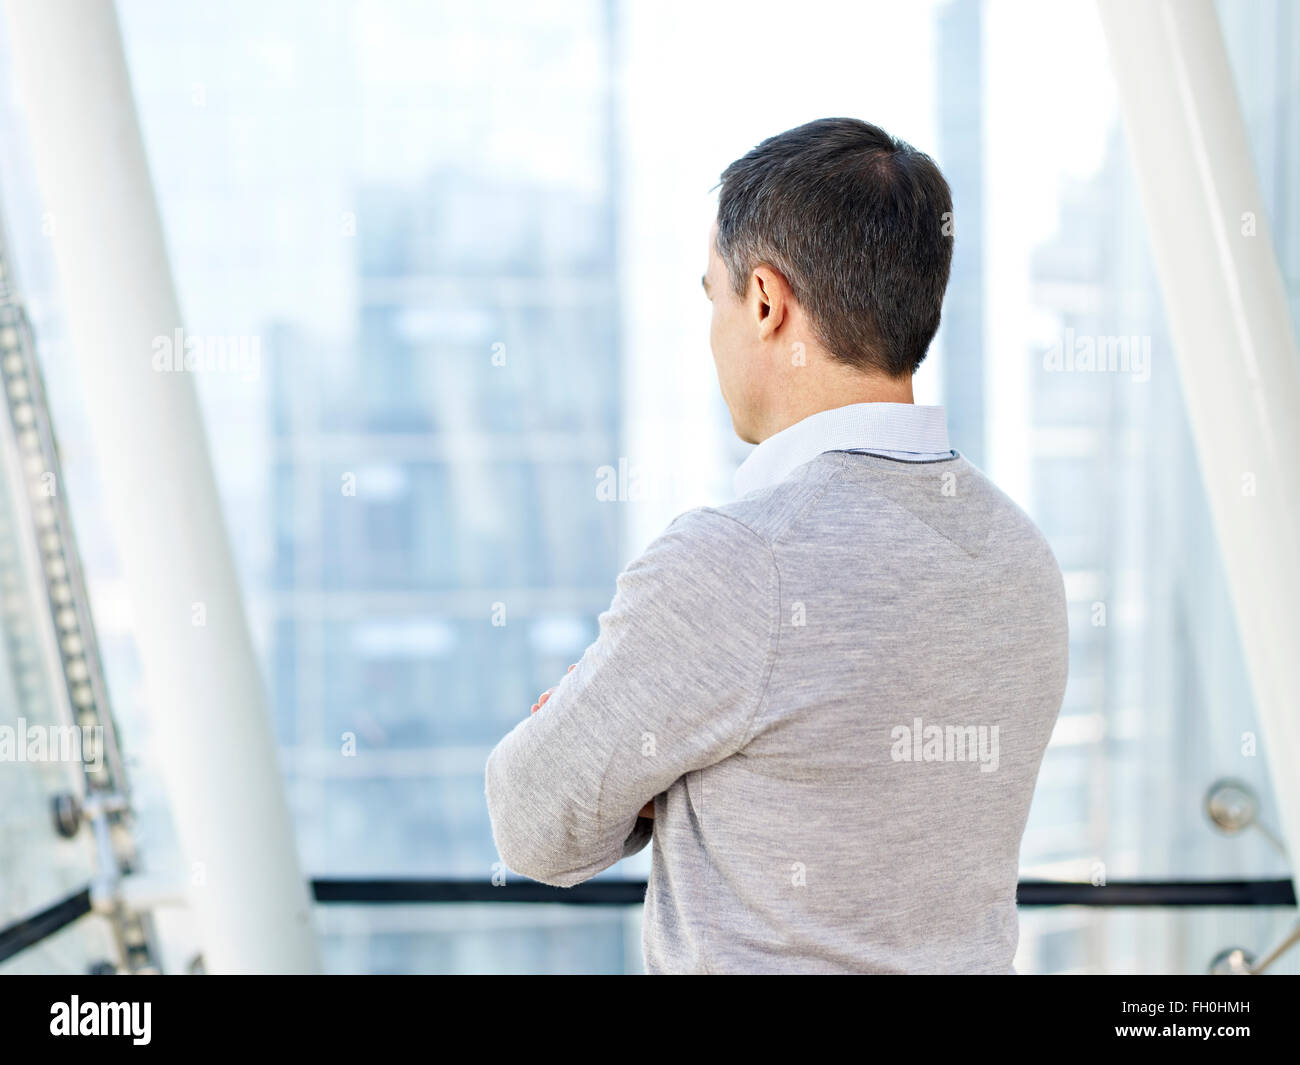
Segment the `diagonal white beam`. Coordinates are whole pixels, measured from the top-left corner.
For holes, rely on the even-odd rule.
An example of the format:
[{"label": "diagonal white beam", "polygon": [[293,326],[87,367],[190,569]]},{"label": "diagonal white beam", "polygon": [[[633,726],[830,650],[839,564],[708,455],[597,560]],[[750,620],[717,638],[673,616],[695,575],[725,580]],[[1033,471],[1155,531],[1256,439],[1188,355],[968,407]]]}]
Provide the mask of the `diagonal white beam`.
[{"label": "diagonal white beam", "polygon": [[1247,661],[1272,782],[1294,875],[1300,851],[1300,548],[1300,358],[1218,19],[1211,0],[1098,0],[1139,185],[1191,425]]},{"label": "diagonal white beam", "polygon": [[154,340],[173,336],[181,322],[113,7],[109,0],[8,0],[7,9],[17,81],[50,226],[64,317],[76,356],[110,520],[133,610],[134,632],[174,820],[190,868],[191,896],[208,972],[311,972],[319,966],[306,885],[302,876],[273,738],[191,375],[153,370]]}]

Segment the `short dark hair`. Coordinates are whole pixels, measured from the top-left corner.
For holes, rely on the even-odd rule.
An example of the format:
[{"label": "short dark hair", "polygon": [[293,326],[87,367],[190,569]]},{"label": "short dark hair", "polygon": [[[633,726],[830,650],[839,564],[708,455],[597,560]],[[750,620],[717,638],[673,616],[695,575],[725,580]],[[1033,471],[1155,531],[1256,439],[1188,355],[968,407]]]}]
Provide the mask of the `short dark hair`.
[{"label": "short dark hair", "polygon": [[721,177],[716,245],[737,295],[744,296],[752,269],[765,263],[780,272],[811,319],[821,342],[834,356],[858,368],[899,377],[916,372],[937,330],[952,257],[952,204],[949,186],[932,158],[873,125],[849,117],[816,120],[767,139],[725,169]]}]

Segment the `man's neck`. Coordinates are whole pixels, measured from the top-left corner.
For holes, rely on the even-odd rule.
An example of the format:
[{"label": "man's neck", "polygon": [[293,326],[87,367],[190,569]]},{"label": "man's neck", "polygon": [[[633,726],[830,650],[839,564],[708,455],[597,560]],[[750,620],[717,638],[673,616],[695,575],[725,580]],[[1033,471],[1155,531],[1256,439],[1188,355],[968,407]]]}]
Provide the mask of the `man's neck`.
[{"label": "man's neck", "polygon": [[862,374],[855,370],[821,377],[815,381],[806,381],[783,397],[780,409],[772,411],[764,421],[763,440],[817,413],[854,404],[878,402],[903,403],[914,403],[911,375],[898,378]]}]

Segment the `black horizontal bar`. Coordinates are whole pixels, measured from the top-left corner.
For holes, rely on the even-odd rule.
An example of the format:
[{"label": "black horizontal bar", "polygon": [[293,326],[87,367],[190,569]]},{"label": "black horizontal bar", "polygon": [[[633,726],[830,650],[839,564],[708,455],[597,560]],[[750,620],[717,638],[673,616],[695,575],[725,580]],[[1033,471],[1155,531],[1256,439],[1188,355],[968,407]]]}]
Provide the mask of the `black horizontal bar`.
[{"label": "black horizontal bar", "polygon": [[645,880],[591,880],[571,888],[559,888],[529,880],[512,880],[497,886],[489,881],[439,879],[312,879],[311,886],[317,903],[471,903],[480,902],[503,903],[557,903],[575,905],[635,905],[644,902],[647,885]]},{"label": "black horizontal bar", "polygon": [[42,940],[58,932],[91,911],[92,905],[88,887],[53,904],[40,912],[28,916],[0,929],[0,962],[4,961]]},{"label": "black horizontal bar", "polygon": [[[644,901],[647,886],[645,880],[591,880],[571,888],[557,888],[527,880],[513,880],[497,886],[488,881],[441,879],[346,879],[322,878],[311,881],[316,902],[367,904],[485,902],[536,903],[540,902],[579,905],[636,905]],[[1026,880],[1018,885],[1017,901],[1020,906],[1167,907],[1196,907],[1295,906],[1296,897],[1291,880],[1196,881],[1117,881],[1100,886],[1083,883]]]},{"label": "black horizontal bar", "polygon": [[[497,886],[489,881],[445,879],[408,879],[316,878],[310,882],[315,901],[322,904],[551,903],[574,905],[625,906],[643,903],[647,886],[644,880],[597,879],[569,888],[558,888],[528,880],[513,880]],[[1211,907],[1296,906],[1296,896],[1292,880],[1175,881],[1125,881],[1096,886],[1084,883],[1026,880],[1018,884],[1017,903],[1021,906],[1158,907]],[[92,912],[89,887],[0,929],[0,963]]]},{"label": "black horizontal bar", "polygon": [[1089,884],[1045,881],[1020,881],[1017,893],[1017,903],[1022,906],[1054,906],[1067,905],[1113,907],[1211,907],[1296,906],[1296,897],[1292,881],[1285,879],[1269,880],[1181,881],[1118,881],[1099,886]]}]

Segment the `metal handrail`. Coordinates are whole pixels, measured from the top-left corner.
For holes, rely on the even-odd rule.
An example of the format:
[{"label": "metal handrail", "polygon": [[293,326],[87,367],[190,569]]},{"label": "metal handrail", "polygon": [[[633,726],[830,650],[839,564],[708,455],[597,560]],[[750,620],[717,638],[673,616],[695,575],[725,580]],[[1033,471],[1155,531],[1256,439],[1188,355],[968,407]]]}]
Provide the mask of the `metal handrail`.
[{"label": "metal handrail", "polygon": [[[484,880],[387,878],[383,879],[316,878],[311,882],[314,898],[319,904],[463,903],[556,903],[574,905],[635,905],[644,902],[648,883],[644,879],[597,878],[569,888],[559,888],[523,879],[498,884]],[[1098,887],[1089,883],[1034,880],[1020,880],[1017,891],[1017,905],[1031,907],[1063,906],[1114,907],[1206,907],[1295,906],[1297,901],[1293,883],[1288,879],[1238,880],[1112,881]]]},{"label": "metal handrail", "polygon": [[[593,906],[629,906],[644,903],[648,882],[641,879],[598,878],[570,888],[559,888],[524,879],[497,884],[484,880],[395,878],[316,878],[310,882],[315,903],[326,905],[456,904],[461,903],[541,903]],[[1155,908],[1293,907],[1298,902],[1292,881],[1285,879],[1229,880],[1114,881],[1100,886],[1079,882],[1023,880],[1018,884],[1017,905],[1025,907],[1076,906],[1112,908],[1122,907]],[[89,886],[40,911],[0,928],[0,963],[93,912]]]}]

